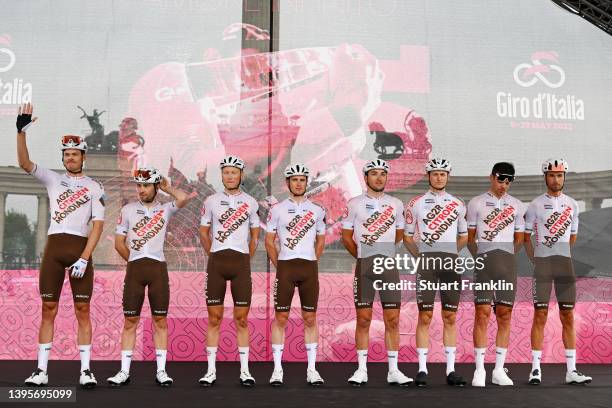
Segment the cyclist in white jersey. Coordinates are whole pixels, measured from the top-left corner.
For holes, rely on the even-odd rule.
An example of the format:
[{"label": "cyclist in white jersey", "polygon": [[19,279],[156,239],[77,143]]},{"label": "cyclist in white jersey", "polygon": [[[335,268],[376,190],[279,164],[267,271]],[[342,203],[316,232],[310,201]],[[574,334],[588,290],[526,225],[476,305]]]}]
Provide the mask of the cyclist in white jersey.
[{"label": "cyclist in white jersey", "polygon": [[583,374],[576,369],[576,345],[573,310],[576,300],[576,280],[572,261],[570,248],[576,242],[579,220],[579,210],[576,201],[562,192],[568,167],[564,159],[549,159],[541,166],[548,192],[537,197],[530,203],[525,216],[525,248],[530,259],[535,265],[533,282],[534,314],[531,336],[532,354],[532,369],[529,379],[530,384],[537,385],[541,384],[542,371],[540,365],[544,336],[544,330],[548,313],[548,305],[553,283],[559,308],[559,315],[562,325],[562,337],[565,349],[567,370],[566,384],[586,384],[591,382],[592,378]]},{"label": "cyclist in white jersey", "polygon": [[395,289],[400,281],[397,268],[385,269],[380,274],[374,268],[389,257],[395,257],[397,243],[401,241],[404,227],[403,205],[400,200],[384,193],[389,167],[385,160],[377,159],[365,164],[363,170],[364,178],[367,189],[365,193],[349,200],[343,221],[342,240],[346,250],[357,259],[353,284],[356,313],[356,325],[355,334],[358,362],[358,368],[347,381],[354,386],[361,386],[367,384],[367,360],[369,341],[369,330],[372,317],[372,308],[375,295],[378,291],[383,310],[383,317],[385,328],[385,341],[388,357],[388,372],[387,381],[389,385],[407,386],[413,381],[398,369],[399,331],[399,320],[401,304],[401,291]]},{"label": "cyclist in white jersey", "polygon": [[496,347],[496,364],[492,374],[492,384],[504,386],[514,385],[504,366],[509,340],[512,309],[514,302],[517,282],[516,259],[515,255],[522,247],[524,231],[524,217],[525,207],[522,202],[507,193],[516,176],[513,164],[506,162],[495,163],[489,176],[490,186],[488,191],[474,198],[469,202],[467,211],[468,233],[468,248],[474,258],[481,260],[474,267],[474,282],[478,284],[503,283],[513,285],[510,290],[474,290],[475,313],[473,338],[476,368],[472,382],[472,386],[484,387],[486,382],[486,372],[484,364],[487,342],[487,332],[491,311],[491,303],[494,302],[497,326]]},{"label": "cyclist in white jersey", "polygon": [[[319,292],[318,269],[318,261],[324,249],[325,243],[325,210],[305,197],[310,171],[301,164],[287,166],[284,173],[290,197],[272,207],[269,213],[266,229],[265,243],[268,255],[276,270],[276,276],[274,287],[275,319],[272,324],[272,350],[274,361],[274,369],[270,381],[271,386],[279,386],[283,384],[283,371],[281,365],[285,334],[295,287],[299,290],[304,326],[304,340],[308,360],[307,383],[314,386],[322,385],[324,381],[316,369],[315,364],[318,345],[318,333],[316,313]],[[277,236],[280,252],[275,242]]]},{"label": "cyclist in white jersey", "polygon": [[458,252],[467,244],[467,224],[465,219],[466,209],[462,200],[446,192],[446,188],[452,168],[448,160],[434,157],[425,166],[430,187],[427,192],[410,200],[406,208],[406,223],[404,241],[406,247],[414,257],[419,257],[421,261],[416,274],[418,317],[416,332],[416,342],[419,364],[419,370],[415,379],[415,385],[422,387],[427,385],[427,369],[426,364],[429,342],[429,328],[433,314],[435,294],[439,288],[442,306],[443,338],[447,360],[446,371],[448,386],[465,386],[465,380],[455,372],[456,332],[456,314],[460,300],[461,276],[450,265],[455,263]]},{"label": "cyclist in white jersey", "polygon": [[248,311],[249,312],[252,292],[250,260],[254,255],[258,242],[260,220],[258,214],[258,202],[252,197],[240,190],[245,163],[238,156],[227,156],[220,163],[222,180],[225,190],[206,198],[202,212],[200,234],[201,243],[208,257],[206,277],[206,297],[208,312],[207,348],[208,360],[208,371],[199,381],[202,386],[212,386],[216,380],[216,355],[219,338],[219,329],[223,319],[224,303],[227,281],[231,282],[231,289],[234,306],[233,312],[236,329],[241,368],[240,383],[247,388],[255,385],[255,381],[248,368],[249,346]]},{"label": "cyclist in white jersey", "polygon": [[[127,263],[123,292],[123,311],[125,319],[121,339],[121,370],[114,376],[106,380],[112,386],[121,386],[130,383],[130,365],[136,338],[136,332],[145,295],[147,288],[152,317],[153,335],[156,351],[157,368],[155,382],[162,387],[172,386],[173,380],[165,370],[167,349],[167,316],[169,301],[169,279],[163,249],[169,220],[178,210],[186,205],[189,196],[183,191],[171,186],[155,168],[144,167],[134,170],[132,181],[136,183],[139,200],[126,204],[121,210],[116,229],[115,248],[119,254]],[[158,189],[172,196],[175,200],[162,204],[157,200]]]},{"label": "cyclist in white jersey", "polygon": [[[81,361],[81,371],[79,383],[83,388],[93,388],[98,383],[90,369],[90,359],[92,331],[90,317],[90,301],[93,289],[93,265],[92,254],[102,233],[104,218],[104,189],[99,183],[83,174],[83,167],[86,156],[87,145],[81,137],[72,135],[61,137],[62,162],[67,172],[61,175],[38,165],[30,161],[26,140],[26,131],[37,118],[32,118],[33,106],[28,103],[19,108],[17,120],[17,153],[20,167],[40,181],[46,188],[49,196],[50,212],[50,224],[47,241],[40,268],[39,285],[42,302],[42,315],[39,334],[38,368],[24,381],[26,385],[40,386],[48,384],[47,366],[53,338],[54,321],[57,314],[60,295],[65,276],[68,270],[78,325],[77,338]],[[91,220],[91,233],[89,230]]]}]

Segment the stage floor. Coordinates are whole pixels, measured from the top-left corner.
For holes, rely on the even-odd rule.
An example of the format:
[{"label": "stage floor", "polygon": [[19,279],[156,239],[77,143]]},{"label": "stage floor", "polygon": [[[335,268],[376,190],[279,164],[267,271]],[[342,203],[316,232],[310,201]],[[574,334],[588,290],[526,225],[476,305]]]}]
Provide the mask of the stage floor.
[{"label": "stage floor", "polygon": [[[206,369],[206,363],[169,362],[166,369],[175,381],[171,388],[160,388],[154,382],[155,362],[132,362],[131,384],[118,389],[108,387],[104,379],[116,373],[120,366],[119,362],[95,361],[91,365],[99,383],[97,388],[90,390],[77,389],[77,403],[54,403],[50,406],[81,407],[171,407],[260,407],[283,406],[290,408],[302,406],[351,406],[355,408],[370,406],[395,407],[417,407],[422,404],[431,407],[455,408],[480,406],[493,407],[609,407],[612,400],[612,365],[579,365],[579,369],[595,378],[589,386],[572,386],[564,384],[565,364],[542,364],[543,382],[541,386],[529,386],[527,382],[530,364],[510,364],[506,366],[516,386],[503,388],[490,384],[491,365],[487,365],[488,378],[486,388],[453,388],[445,385],[444,364],[428,364],[430,384],[427,388],[405,387],[391,387],[386,384],[387,364],[373,363],[368,365],[369,381],[366,387],[352,388],[346,381],[356,367],[355,363],[320,363],[317,368],[326,381],[324,386],[316,388],[308,386],[305,381],[306,363],[284,363],[285,385],[281,388],[274,388],[268,385],[273,363],[253,363],[249,366],[258,384],[253,389],[244,389],[238,384],[239,364],[235,362],[217,363],[217,381],[214,387],[204,389],[197,382]],[[0,387],[21,387],[24,380],[35,367],[35,361],[0,361]],[[49,366],[50,386],[75,386],[78,380],[79,361],[51,361]],[[457,371],[471,383],[474,364],[456,364]],[[407,376],[416,376],[417,364],[400,364],[400,368]],[[11,404],[20,407],[45,405],[22,403]],[[0,406],[10,406],[6,402]]]}]

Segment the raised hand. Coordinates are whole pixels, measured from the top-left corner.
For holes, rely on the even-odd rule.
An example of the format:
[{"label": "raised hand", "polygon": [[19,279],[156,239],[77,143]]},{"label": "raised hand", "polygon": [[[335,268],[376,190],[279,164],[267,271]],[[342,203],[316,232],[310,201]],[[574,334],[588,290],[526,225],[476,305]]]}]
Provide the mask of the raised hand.
[{"label": "raised hand", "polygon": [[17,132],[20,133],[24,133],[28,129],[31,124],[35,122],[38,118],[36,117],[32,118],[33,109],[33,105],[31,103],[27,103],[23,105],[18,108],[18,114],[16,122]]}]

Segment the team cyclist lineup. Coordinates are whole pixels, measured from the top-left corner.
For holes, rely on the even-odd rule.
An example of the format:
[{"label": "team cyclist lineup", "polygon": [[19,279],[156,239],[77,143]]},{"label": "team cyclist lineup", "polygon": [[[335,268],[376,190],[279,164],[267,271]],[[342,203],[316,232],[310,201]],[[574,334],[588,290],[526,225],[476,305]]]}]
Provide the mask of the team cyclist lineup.
[{"label": "team cyclist lineup", "polygon": [[[461,387],[468,383],[454,368],[457,343],[456,317],[461,295],[460,275],[447,263],[424,262],[428,259],[456,259],[463,248],[483,260],[481,268],[474,268],[474,282],[504,281],[503,290],[474,290],[475,311],[473,337],[475,368],[471,383],[475,387],[485,387],[487,375],[484,364],[490,315],[494,314],[497,322],[495,363],[490,383],[501,386],[514,385],[504,364],[509,343],[512,311],[516,294],[517,272],[516,256],[523,248],[534,267],[533,280],[534,315],[531,332],[532,365],[528,380],[533,386],[542,383],[541,357],[552,286],[557,297],[567,369],[565,379],[566,384],[588,384],[593,380],[576,369],[576,337],[574,323],[577,284],[570,252],[578,233],[579,210],[576,201],[562,192],[569,165],[562,159],[547,159],[541,166],[547,191],[526,205],[507,193],[515,179],[515,167],[509,162],[495,163],[489,176],[490,188],[467,203],[446,191],[452,169],[448,159],[434,157],[425,165],[430,189],[406,203],[385,193],[390,166],[379,158],[363,166],[364,193],[349,200],[342,221],[342,243],[356,263],[353,282],[357,368],[347,382],[356,388],[368,383],[367,361],[374,301],[377,295],[383,309],[384,337],[388,360],[387,384],[428,386],[427,360],[436,291],[440,297],[447,385]],[[40,267],[39,288],[42,301],[37,369],[24,381],[27,386],[43,386],[49,384],[47,369],[62,286],[67,273],[71,286],[77,323],[77,340],[81,363],[78,383],[85,389],[98,385],[90,366],[92,331],[89,306],[93,290],[94,272],[92,256],[103,230],[105,202],[104,186],[83,174],[87,145],[81,136],[63,135],[60,145],[64,175],[44,168],[30,161],[25,132],[36,121],[31,103],[20,106],[16,120],[18,165],[46,187],[50,202],[50,228]],[[117,221],[114,250],[127,262],[123,290],[124,325],[121,334],[121,369],[106,381],[112,388],[130,384],[130,365],[146,290],[151,311],[157,365],[154,380],[161,387],[170,387],[174,381],[166,371],[170,288],[163,248],[169,219],[190,200],[186,192],[174,187],[155,167],[141,167],[134,170],[132,180],[139,199],[124,205]],[[216,359],[228,280],[233,302],[233,319],[240,360],[239,383],[252,388],[256,382],[249,369],[249,314],[252,294],[251,261],[258,246],[261,226],[258,201],[240,189],[246,163],[238,156],[227,156],[219,163],[224,190],[207,197],[201,210],[199,237],[207,259],[205,294],[208,314],[206,339],[207,369],[199,384],[208,388],[216,384]],[[275,314],[271,329],[271,345],[274,367],[268,384],[275,387],[283,386],[282,358],[288,319],[296,287],[299,295],[307,359],[306,382],[314,387],[325,384],[316,367],[318,342],[317,307],[319,296],[318,262],[325,248],[326,209],[305,197],[311,173],[303,164],[290,164],[283,172],[289,196],[270,208],[263,233],[267,256],[276,270],[273,292]],[[375,270],[381,259],[395,258],[401,242],[412,256],[423,258],[416,271],[416,300],[418,311],[415,340],[419,366],[414,380],[399,370],[401,292],[390,288],[402,286],[398,267]],[[159,200],[159,190],[172,197],[171,201]],[[444,289],[434,290],[436,284],[449,284]]]}]

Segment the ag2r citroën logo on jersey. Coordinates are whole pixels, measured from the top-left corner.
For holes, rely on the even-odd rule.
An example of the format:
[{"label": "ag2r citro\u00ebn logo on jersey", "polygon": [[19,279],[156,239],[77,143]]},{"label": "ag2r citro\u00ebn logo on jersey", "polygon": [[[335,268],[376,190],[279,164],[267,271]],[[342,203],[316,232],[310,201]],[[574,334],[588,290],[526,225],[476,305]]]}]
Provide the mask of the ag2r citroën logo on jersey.
[{"label": "ag2r citro\u00ebn logo on jersey", "polygon": [[234,231],[236,231],[243,224],[248,221],[249,214],[248,211],[249,207],[248,203],[242,203],[237,209],[231,208],[228,209],[221,214],[218,220],[220,224],[222,224],[223,229],[218,231],[215,239],[221,243],[228,239]]},{"label": "ag2r citro\u00ebn logo on jersey", "polygon": [[144,245],[150,240],[154,238],[163,228],[165,224],[164,214],[164,210],[161,210],[152,217],[146,216],[136,223],[132,229],[132,231],[136,234],[138,238],[132,240],[131,248],[136,251],[141,250]]},{"label": "ag2r citro\u00ebn logo on jersey", "polygon": [[362,224],[370,234],[362,234],[362,239],[360,242],[367,245],[372,245],[395,224],[395,218],[394,209],[392,206],[386,205],[386,207],[383,205],[384,210],[381,212],[377,210]]},{"label": "ag2r citro\u00ebn logo on jersey", "polygon": [[422,232],[423,236],[422,241],[429,246],[433,246],[458,218],[459,214],[457,210],[460,204],[456,201],[452,201],[443,207],[437,203],[427,214],[423,220],[424,223],[431,232],[424,231]]},{"label": "ag2r citro\u00ebn logo on jersey", "polygon": [[307,211],[305,215],[296,214],[293,218],[287,225],[285,228],[290,233],[290,237],[286,237],[286,241],[283,245],[292,250],[297,246],[303,237],[307,234],[309,230],[315,226],[315,221],[314,216],[315,214],[311,211]]},{"label": "ag2r citro\u00ebn logo on jersey", "polygon": [[572,220],[572,207],[567,207],[560,213],[557,211],[553,212],[544,224],[545,227],[551,235],[544,235],[542,245],[551,248],[554,244],[558,242],[559,238],[564,235],[571,224]]},{"label": "ag2r citro\u00ebn logo on jersey", "polygon": [[492,241],[497,235],[509,225],[513,223],[515,219],[515,210],[513,206],[509,206],[502,210],[498,208],[493,209],[487,216],[484,220],[484,223],[491,229],[483,231],[484,236],[483,234],[480,238],[488,241]]},{"label": "ag2r citro\u00ebn logo on jersey", "polygon": [[56,211],[52,218],[58,224],[65,219],[68,215],[76,210],[90,201],[89,190],[86,186],[74,192],[73,190],[69,189],[62,193],[56,200],[58,207],[61,211]]}]

